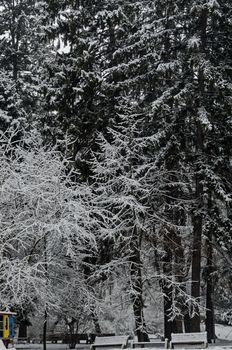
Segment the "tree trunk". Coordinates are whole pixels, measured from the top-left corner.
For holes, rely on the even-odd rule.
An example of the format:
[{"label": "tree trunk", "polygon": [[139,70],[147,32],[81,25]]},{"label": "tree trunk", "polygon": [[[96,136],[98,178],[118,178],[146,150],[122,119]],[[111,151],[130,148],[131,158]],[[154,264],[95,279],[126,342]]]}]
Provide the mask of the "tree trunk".
[{"label": "tree trunk", "polygon": [[72,318],[71,322],[68,323],[69,329],[70,338],[69,341],[69,348],[71,349],[75,349],[77,341],[77,335],[76,337],[77,329],[75,333],[75,324],[77,324],[76,319]]},{"label": "tree trunk", "polygon": [[136,297],[133,304],[133,308],[135,320],[136,333],[138,341],[141,342],[149,342],[149,338],[147,333],[146,331],[146,327],[143,310],[143,301],[141,298],[141,296],[137,296],[139,297]]},{"label": "tree trunk", "polygon": [[[209,344],[213,341],[211,340],[215,341],[215,333],[214,310],[214,305],[213,301],[214,287],[213,279],[212,275],[214,271],[213,262],[213,258],[212,233],[214,228],[212,224],[209,225],[209,230],[207,235],[206,246],[207,261],[206,272],[206,318],[205,323],[207,334],[207,339]],[[213,215],[212,212],[212,197],[211,192],[209,189],[208,198],[208,210],[211,215]]]},{"label": "tree trunk", "polygon": [[137,337],[139,342],[150,341],[147,333],[145,319],[143,309],[144,305],[143,296],[142,273],[142,266],[140,253],[141,247],[141,243],[140,238],[138,235],[136,225],[133,230],[133,242],[131,248],[132,254],[130,257],[130,269],[132,288],[131,295],[131,299],[133,304],[133,308],[135,321],[135,325]]},{"label": "tree trunk", "polygon": [[215,332],[214,315],[213,294],[214,291],[213,284],[212,274],[213,270],[212,262],[213,258],[213,251],[212,246],[210,241],[207,241],[207,277],[206,298],[206,318],[205,322],[206,328],[207,333],[208,343],[211,343],[213,339],[214,341],[215,339]]},{"label": "tree trunk", "polygon": [[[198,302],[200,302],[200,291],[201,269],[201,251],[202,239],[203,219],[202,215],[203,205],[203,179],[200,173],[201,169],[202,156],[203,150],[203,132],[202,127],[198,121],[196,124],[196,151],[195,184],[195,200],[196,202],[192,217],[193,231],[192,271],[191,296]],[[200,332],[200,312],[199,307],[195,305],[192,309],[193,316],[191,322],[191,332]],[[201,76],[203,72],[199,72],[199,81],[204,80]],[[199,84],[201,86],[200,81]]]},{"label": "tree trunk", "polygon": [[167,235],[170,234],[171,236],[171,232],[167,231],[168,232],[164,232],[163,245],[164,243],[164,250],[165,254],[163,258],[163,273],[165,277],[161,282],[162,290],[164,297],[164,337],[170,340],[171,340],[171,333],[176,331],[175,322],[171,321],[170,318],[170,312],[172,309],[173,303],[172,296],[173,292],[173,288],[172,283],[170,279],[172,278],[172,252],[170,244],[171,240]]},{"label": "tree trunk", "polygon": [[184,315],[184,324],[185,332],[187,333],[191,332],[191,321],[190,317],[189,312],[185,312],[187,313]]},{"label": "tree trunk", "polygon": [[[175,245],[174,254],[173,274],[177,283],[175,294],[175,301],[176,305],[180,311],[180,314],[175,317],[176,328],[176,332],[179,333],[186,331],[186,326],[188,329],[187,321],[189,318],[189,306],[184,295],[187,294],[185,282],[189,271],[189,266],[186,261],[185,256],[184,248],[182,242],[181,234],[177,228],[173,232],[173,244]],[[178,209],[175,215],[177,219],[176,221],[176,225],[182,226],[186,225],[185,214],[184,210]]]},{"label": "tree trunk", "polygon": [[176,331],[176,329],[175,322],[171,320],[169,315],[173,305],[172,304],[172,286],[164,280],[162,289],[164,294],[164,338],[170,340],[171,340],[171,333],[175,333]]},{"label": "tree trunk", "polygon": [[[201,264],[201,251],[203,219],[202,208],[203,210],[203,177],[201,173],[202,167],[204,147],[204,136],[201,123],[200,121],[196,121],[196,138],[195,142],[196,152],[195,185],[195,191],[196,207],[193,214],[193,243],[192,266],[192,284],[191,291],[192,297],[197,299],[199,302],[200,294],[200,286]],[[201,51],[200,56],[204,52],[207,45],[207,36],[206,32],[207,24],[207,15],[208,11],[206,7],[203,7],[198,21],[199,27],[199,33],[201,40]],[[200,64],[198,70],[198,83],[199,93],[198,100],[196,108],[200,108],[204,106],[205,80],[204,72]],[[194,314],[191,324],[191,332],[200,332],[200,312],[198,307],[195,307]]]},{"label": "tree trunk", "polygon": [[19,329],[18,338],[21,339],[27,339],[27,325],[28,321],[26,320],[21,320],[19,325]]},{"label": "tree trunk", "polygon": [[[47,304],[45,304],[44,316],[43,333],[43,350],[46,350],[46,345],[47,327],[47,316],[48,318],[47,309]],[[46,284],[47,286],[48,274],[48,268],[47,251],[47,241],[46,232],[44,235],[44,260],[46,276]]]},{"label": "tree trunk", "polygon": [[92,319],[94,324],[95,329],[95,333],[97,334],[101,334],[102,333],[101,328],[98,317],[95,311],[95,310],[92,309],[91,314]]},{"label": "tree trunk", "polygon": [[[198,175],[199,168],[197,166],[196,175],[196,199],[197,205],[193,214],[193,220],[192,218],[193,226],[193,240],[192,263],[192,274],[191,295],[199,304],[200,300],[200,291],[201,269],[201,255],[202,233],[202,215],[200,211],[202,210],[203,202],[202,204],[203,186],[201,180],[201,176]],[[199,307],[196,305],[192,306],[192,310],[193,316],[191,320],[191,332],[200,332],[200,312]]]},{"label": "tree trunk", "polygon": [[[191,292],[191,296],[196,299],[197,302],[199,302],[200,294],[200,285],[201,263],[201,248],[202,226],[202,220],[201,215],[195,215],[193,219],[193,242],[192,265],[192,279]],[[199,307],[195,305],[192,311],[194,315],[192,318],[191,323],[191,332],[200,332],[200,312]]]},{"label": "tree trunk", "polygon": [[47,328],[47,310],[45,310],[44,315],[43,331],[43,350],[46,350],[46,344]]}]

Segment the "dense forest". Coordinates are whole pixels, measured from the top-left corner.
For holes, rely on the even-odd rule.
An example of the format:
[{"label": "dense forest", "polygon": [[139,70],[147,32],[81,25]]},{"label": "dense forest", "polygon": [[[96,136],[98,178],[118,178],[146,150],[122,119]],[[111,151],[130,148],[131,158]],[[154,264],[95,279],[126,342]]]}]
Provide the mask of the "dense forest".
[{"label": "dense forest", "polygon": [[140,341],[148,340],[148,334],[157,332],[155,321],[162,313],[165,337],[170,339],[172,332],[199,332],[204,322],[209,342],[215,337],[214,326],[216,317],[230,322],[232,313],[232,123],[231,115],[232,97],[232,63],[231,22],[232,7],[229,0],[0,0],[0,238],[0,258],[1,308],[16,311],[20,320],[26,321],[37,312],[44,318],[44,333],[47,317],[65,321],[72,331],[78,331],[88,321],[88,330],[98,334],[102,332],[135,333]]}]

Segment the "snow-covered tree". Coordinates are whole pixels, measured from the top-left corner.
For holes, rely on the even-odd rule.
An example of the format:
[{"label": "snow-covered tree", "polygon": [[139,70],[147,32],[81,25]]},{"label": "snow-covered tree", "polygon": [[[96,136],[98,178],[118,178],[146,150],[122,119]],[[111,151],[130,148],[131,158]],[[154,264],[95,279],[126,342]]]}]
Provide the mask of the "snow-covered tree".
[{"label": "snow-covered tree", "polygon": [[[221,213],[221,203],[230,202],[230,164],[228,160],[228,148],[225,141],[231,131],[231,126],[228,119],[231,107],[227,97],[230,87],[228,71],[230,51],[230,47],[225,44],[228,40],[228,18],[226,14],[228,7],[228,2],[220,3],[216,1],[191,1],[187,3],[180,1],[167,1],[164,6],[162,1],[156,0],[154,4],[152,27],[156,39],[155,46],[157,66],[154,67],[154,88],[146,93],[145,100],[150,101],[153,112],[153,128],[161,132],[160,145],[158,156],[161,167],[180,174],[184,171],[188,175],[187,180],[188,184],[187,191],[183,191],[183,187],[174,186],[170,191],[169,207],[167,213],[171,217],[174,224],[191,225],[190,229],[192,245],[192,297],[197,299],[201,297],[200,287],[203,238],[212,228],[208,222],[213,220],[218,231],[222,226],[220,214],[216,222],[213,218],[215,211]],[[191,331],[200,331],[200,315],[195,309],[190,326]],[[176,197],[185,195],[187,201],[185,206],[176,211]],[[214,210],[207,208],[207,196],[212,198]],[[191,210],[191,222],[189,214]]]},{"label": "snow-covered tree", "polygon": [[17,128],[19,126],[29,127],[33,126],[34,122],[38,115],[38,102],[39,98],[38,89],[39,82],[38,71],[38,62],[40,46],[41,7],[39,2],[35,0],[21,0],[19,1],[11,0],[9,1],[0,1],[0,37],[1,55],[0,60],[1,68],[0,91],[0,96],[1,130],[5,130],[9,127]]},{"label": "snow-covered tree", "polygon": [[144,340],[147,336],[146,326],[143,311],[144,303],[143,299],[142,252],[143,240],[146,233],[150,231],[152,226],[157,219],[154,218],[153,200],[158,194],[163,179],[159,177],[155,164],[153,151],[156,144],[156,137],[152,135],[150,137],[143,136],[143,120],[138,114],[132,114],[133,107],[127,109],[127,114],[119,117],[120,122],[113,128],[108,129],[107,139],[101,134],[98,142],[99,152],[95,153],[92,162],[93,179],[94,181],[93,185],[98,205],[109,212],[109,222],[110,228],[102,228],[100,237],[103,242],[110,242],[112,249],[112,254],[113,258],[122,259],[120,264],[125,264],[129,270],[128,286],[134,312],[136,332],[139,340]]},{"label": "snow-covered tree", "polygon": [[[46,310],[50,312],[57,309],[61,303],[60,299],[63,293],[64,286],[69,285],[71,276],[64,272],[73,269],[81,291],[81,282],[82,276],[76,267],[81,265],[85,257],[91,253],[95,246],[95,239],[92,229],[93,222],[92,217],[90,192],[86,186],[73,182],[73,178],[79,175],[69,171],[68,163],[57,150],[42,146],[40,142],[35,141],[36,136],[25,137],[21,143],[14,144],[12,136],[1,135],[1,163],[0,167],[1,187],[1,198],[0,202],[1,212],[1,263],[0,273],[1,277],[1,307],[9,308],[29,306],[33,309]],[[86,250],[87,245],[91,250]]]},{"label": "snow-covered tree", "polygon": [[[191,331],[200,331],[199,302],[207,307],[206,326],[209,341],[214,337],[213,324],[213,296],[217,272],[225,279],[232,274],[227,265],[231,254],[231,87],[230,2],[212,0],[170,1],[142,1],[130,0],[72,1],[0,0],[0,44],[1,48],[0,101],[0,130],[21,125],[40,129],[44,143],[58,144],[58,150],[68,155],[82,175],[69,174],[67,166],[59,162],[60,156],[53,150],[15,142],[23,135],[16,134],[9,145],[3,141],[1,175],[3,184],[11,183],[2,197],[3,219],[3,263],[15,264],[15,272],[21,270],[30,275],[35,263],[35,277],[40,270],[40,278],[47,281],[47,290],[63,290],[69,275],[76,276],[74,286],[78,285],[81,276],[84,288],[92,291],[89,311],[99,332],[100,324],[96,316],[102,290],[108,283],[107,277],[112,271],[117,259],[118,274],[127,271],[125,279],[130,281],[135,314],[143,307],[142,281],[151,277],[142,275],[151,268],[150,263],[152,257],[157,276],[151,278],[159,282],[164,298],[165,336],[170,338],[172,331]],[[79,196],[84,218],[88,214],[92,224],[82,228],[97,237],[95,254],[87,254],[92,248],[92,240],[82,241],[78,251],[78,238],[69,238],[70,228],[59,228],[61,217],[69,212],[56,209],[60,206],[65,209],[70,198],[58,204],[47,187],[50,182],[56,194],[60,185],[65,196],[76,191],[73,200]],[[5,305],[14,291],[15,301],[20,296],[24,302],[35,305],[37,300],[26,301],[26,291],[19,293],[9,287],[2,293]],[[56,187],[52,173],[60,163],[62,180]],[[88,178],[93,187],[95,200],[84,185],[82,190],[80,182]],[[143,331],[143,312],[136,316],[136,328]],[[29,191],[29,183],[34,185],[37,180],[42,194]],[[76,266],[72,269],[67,251],[69,244]],[[55,277],[58,271],[63,271],[63,288]],[[38,176],[29,174],[44,169],[45,182]],[[48,168],[36,168],[34,158]],[[35,202],[42,206],[34,213],[31,208]],[[206,284],[207,294],[201,294],[201,283]],[[28,284],[29,300],[35,288]],[[220,267],[216,265],[214,255],[220,257]],[[95,160],[89,163],[91,151],[95,153]],[[58,248],[54,242],[55,232],[60,243]],[[185,302],[188,293],[192,295],[189,304]],[[149,260],[144,251],[144,246],[149,251]],[[7,235],[10,231],[12,235],[12,244]],[[15,218],[22,220],[22,224],[16,224]],[[28,229],[33,217],[37,220]],[[23,193],[14,183],[20,183]],[[32,248],[32,258],[27,255]],[[45,163],[46,151],[49,164]],[[78,317],[78,310],[72,317]]]}]

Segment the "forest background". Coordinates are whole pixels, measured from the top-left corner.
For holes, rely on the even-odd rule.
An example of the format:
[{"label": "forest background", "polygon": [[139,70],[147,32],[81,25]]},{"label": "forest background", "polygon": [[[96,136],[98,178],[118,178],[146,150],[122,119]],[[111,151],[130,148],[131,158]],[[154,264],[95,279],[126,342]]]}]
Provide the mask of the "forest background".
[{"label": "forest background", "polygon": [[0,252],[1,307],[16,311],[20,322],[25,323],[37,312],[44,318],[44,332],[48,316],[67,323],[73,333],[85,329],[94,332],[136,333],[139,340],[148,340],[148,333],[159,332],[160,323],[164,325],[164,336],[170,339],[171,332],[198,332],[203,321],[208,334],[208,341],[214,339],[215,318],[231,321],[232,262],[231,207],[232,168],[231,73],[231,0],[143,0],[139,1],[131,0],[0,0],[0,184],[1,188],[0,207]]}]

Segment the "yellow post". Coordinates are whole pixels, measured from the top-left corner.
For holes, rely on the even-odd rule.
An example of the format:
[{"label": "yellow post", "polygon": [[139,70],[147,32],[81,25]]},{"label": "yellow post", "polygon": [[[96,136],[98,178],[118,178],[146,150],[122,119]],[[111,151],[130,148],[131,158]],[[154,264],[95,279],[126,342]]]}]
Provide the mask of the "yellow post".
[{"label": "yellow post", "polygon": [[4,328],[3,337],[4,339],[8,339],[9,337],[9,316],[7,315],[3,315],[3,322]]}]

